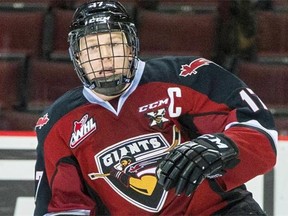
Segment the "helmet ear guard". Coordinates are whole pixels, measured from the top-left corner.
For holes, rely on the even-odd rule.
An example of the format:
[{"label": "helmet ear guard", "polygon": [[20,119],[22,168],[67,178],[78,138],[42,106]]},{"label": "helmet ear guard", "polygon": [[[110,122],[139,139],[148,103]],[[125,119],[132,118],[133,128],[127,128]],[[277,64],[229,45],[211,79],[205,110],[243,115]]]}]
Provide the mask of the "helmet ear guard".
[{"label": "helmet ear guard", "polygon": [[[134,77],[137,65],[137,58],[139,50],[139,43],[135,26],[124,7],[119,2],[113,1],[91,1],[93,2],[86,3],[82,5],[75,11],[69,33],[68,37],[69,47],[69,54],[74,66],[76,72],[82,83],[87,87],[101,94],[108,95],[116,95],[121,93],[124,89],[127,83],[130,83]],[[123,64],[122,74],[115,74],[113,79],[105,77],[97,78],[96,74],[101,69],[93,71],[95,75],[95,79],[89,78],[83,67],[79,58],[80,48],[80,39],[90,35],[98,35],[102,33],[110,33],[110,37],[112,32],[120,32],[124,33],[127,42],[122,41],[122,46],[127,45],[131,48],[131,56],[126,56],[126,54],[122,56],[114,56],[113,49],[112,50],[113,55],[112,57],[114,62],[116,58],[125,58],[129,59],[129,65],[127,69]],[[96,59],[90,60],[89,56],[90,64]],[[129,71],[124,73],[125,70]]]}]

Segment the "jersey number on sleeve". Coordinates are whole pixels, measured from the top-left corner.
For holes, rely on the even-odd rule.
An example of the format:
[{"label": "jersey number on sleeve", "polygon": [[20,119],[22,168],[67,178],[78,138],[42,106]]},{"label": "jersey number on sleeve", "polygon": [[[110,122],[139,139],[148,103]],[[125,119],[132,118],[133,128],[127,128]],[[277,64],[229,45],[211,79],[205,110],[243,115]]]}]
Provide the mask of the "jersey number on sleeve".
[{"label": "jersey number on sleeve", "polygon": [[35,194],[35,200],[36,200],[39,188],[42,178],[43,175],[43,171],[37,171],[35,176],[35,180],[39,181],[37,182],[37,186]]},{"label": "jersey number on sleeve", "polygon": [[259,110],[259,107],[260,106],[256,105],[260,103],[263,107],[263,108],[267,110],[267,108],[266,106],[261,100],[251,89],[247,88],[247,89],[244,90],[244,89],[240,91],[240,95],[243,101],[245,101],[251,109],[255,112]]}]

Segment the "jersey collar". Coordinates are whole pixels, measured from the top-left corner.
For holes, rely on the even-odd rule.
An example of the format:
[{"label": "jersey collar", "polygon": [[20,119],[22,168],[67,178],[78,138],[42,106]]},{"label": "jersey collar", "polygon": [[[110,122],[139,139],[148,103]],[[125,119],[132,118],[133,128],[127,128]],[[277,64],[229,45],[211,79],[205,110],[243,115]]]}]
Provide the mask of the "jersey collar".
[{"label": "jersey collar", "polygon": [[130,95],[134,92],[138,85],[142,76],[144,70],[145,64],[145,62],[144,62],[139,59],[137,61],[137,69],[135,73],[135,76],[130,86],[129,86],[127,90],[125,90],[123,94],[119,97],[119,100],[117,110],[115,110],[111,104],[107,101],[105,101],[96,95],[94,94],[92,90],[84,86],[83,90],[83,94],[88,101],[93,104],[97,104],[109,110],[118,116],[124,103],[129,96]]}]

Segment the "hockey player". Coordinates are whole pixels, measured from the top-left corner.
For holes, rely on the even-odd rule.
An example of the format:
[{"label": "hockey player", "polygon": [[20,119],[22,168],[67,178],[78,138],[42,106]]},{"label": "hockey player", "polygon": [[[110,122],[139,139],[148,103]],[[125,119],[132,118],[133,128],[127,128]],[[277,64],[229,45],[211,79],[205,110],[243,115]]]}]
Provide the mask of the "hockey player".
[{"label": "hockey player", "polygon": [[[38,143],[35,176],[36,183],[35,196],[36,204],[35,215],[189,215],[266,215],[244,186],[247,181],[272,169],[275,164],[277,135],[271,113],[254,92],[235,76],[209,60],[199,57],[164,57],[143,62],[138,57],[139,45],[135,27],[122,5],[114,1],[94,1],[82,5],[75,11],[69,35],[70,55],[77,74],[84,85],[70,91],[65,94],[43,113],[41,124],[36,125]],[[62,82],[70,82],[68,77]]]}]

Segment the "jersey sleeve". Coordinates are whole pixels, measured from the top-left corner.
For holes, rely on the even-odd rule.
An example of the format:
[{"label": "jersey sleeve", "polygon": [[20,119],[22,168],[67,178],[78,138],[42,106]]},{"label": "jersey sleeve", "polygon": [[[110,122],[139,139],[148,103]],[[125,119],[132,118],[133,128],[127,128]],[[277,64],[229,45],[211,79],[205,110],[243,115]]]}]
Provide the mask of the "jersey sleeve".
[{"label": "jersey sleeve", "polygon": [[276,145],[278,141],[278,134],[275,127],[273,117],[270,111],[256,94],[249,88],[244,87],[235,90],[228,98],[226,103],[232,108],[227,117],[227,123],[225,127],[224,134],[229,137],[235,142],[239,149],[240,154],[239,155],[240,163],[234,169],[228,170],[227,175],[222,176],[225,183],[224,187],[228,190],[248,181],[258,175],[264,174],[272,169],[276,162]]},{"label": "jersey sleeve", "polygon": [[[200,135],[204,134],[223,133],[232,140],[237,146],[239,150],[239,156],[240,162],[235,168],[227,170],[227,172],[223,177],[217,178],[223,189],[229,190],[241,185],[258,175],[264,174],[272,169],[276,162],[276,145],[278,141],[278,134],[275,127],[273,115],[257,95],[241,80],[231,73],[219,66],[209,61],[199,69],[195,73],[181,78],[183,83],[188,87],[192,93],[187,97],[186,102],[191,109],[190,111],[180,118],[186,127],[193,133],[191,138],[195,138]],[[197,110],[192,108],[197,107]]]}]

